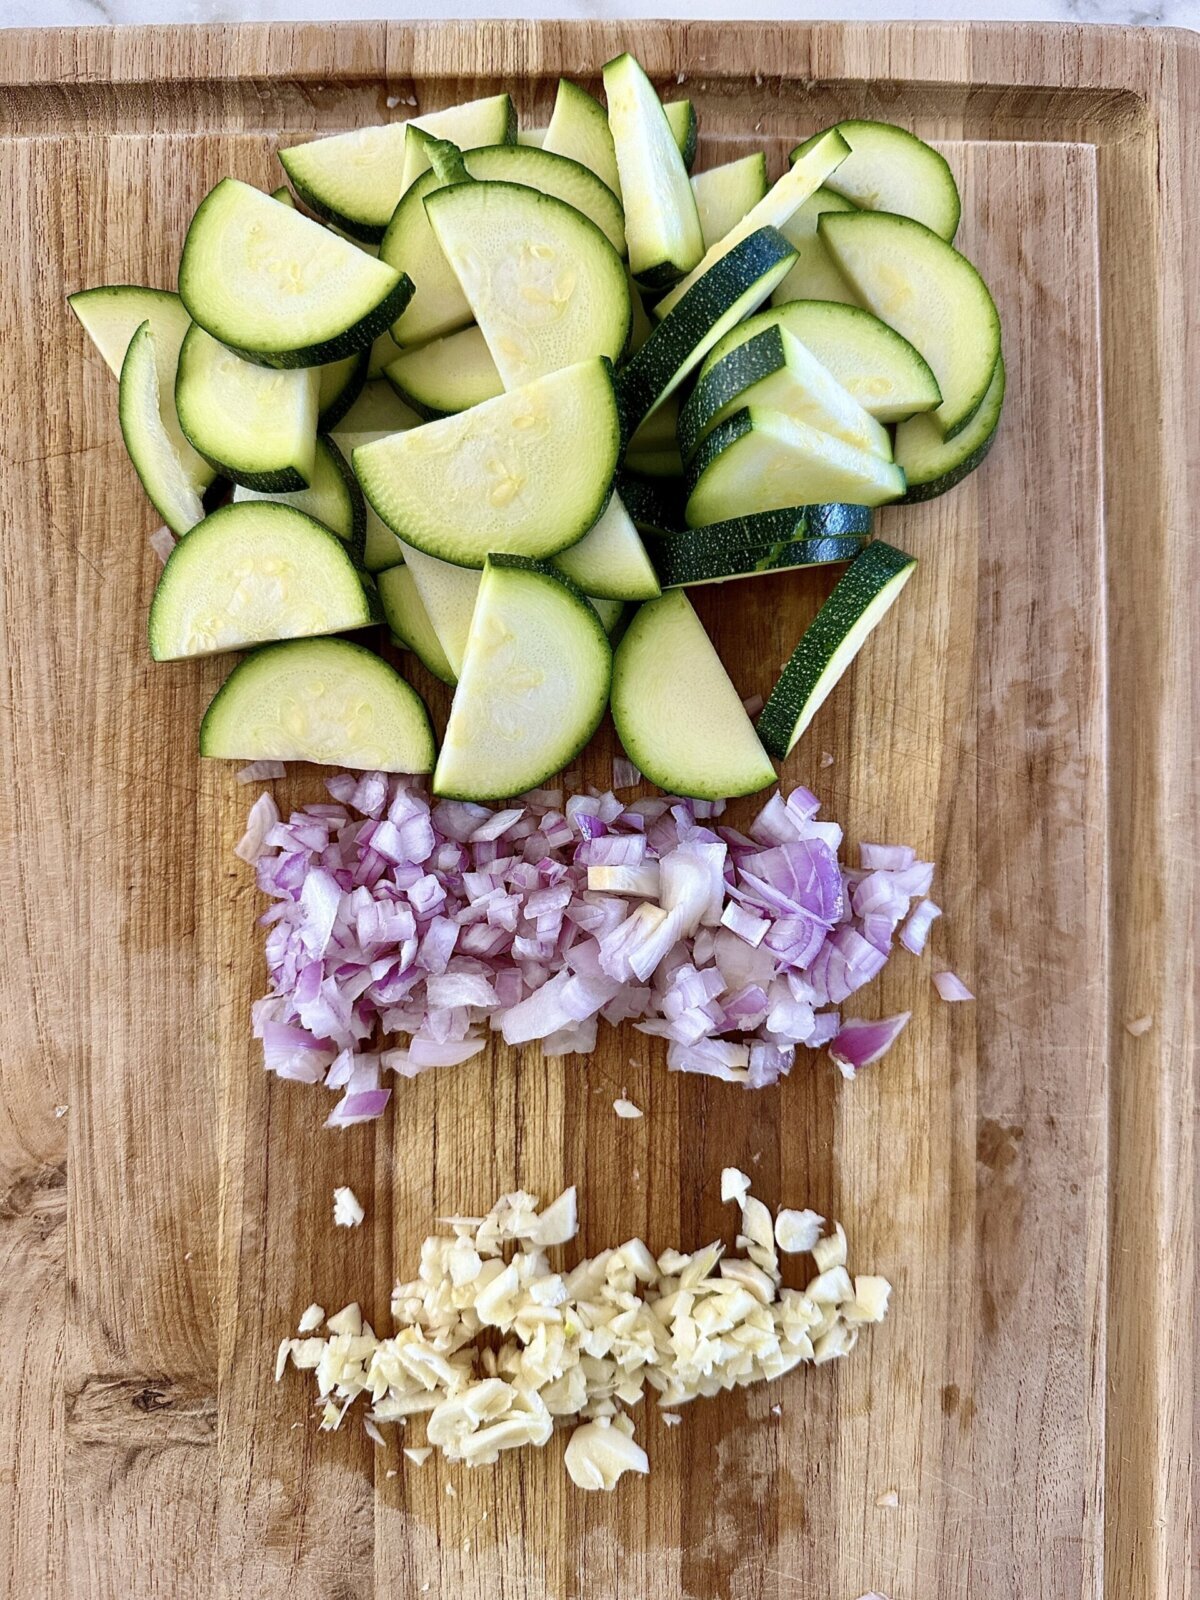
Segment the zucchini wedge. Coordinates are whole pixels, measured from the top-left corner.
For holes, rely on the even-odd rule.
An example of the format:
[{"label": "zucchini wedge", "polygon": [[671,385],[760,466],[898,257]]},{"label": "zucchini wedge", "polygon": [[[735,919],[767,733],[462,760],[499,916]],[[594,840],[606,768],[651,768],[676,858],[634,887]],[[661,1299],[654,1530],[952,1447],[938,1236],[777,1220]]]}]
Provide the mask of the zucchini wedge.
[{"label": "zucchini wedge", "polygon": [[313,480],[320,378],[318,368],[271,369],[246,361],[194,324],[181,345],[176,381],[175,404],[182,429],[193,447],[234,483],[265,492],[291,492],[308,487]]},{"label": "zucchini wedge", "polygon": [[926,416],[918,416],[900,424],[896,431],[896,462],[905,472],[907,483],[905,502],[916,502],[935,498],[953,487],[978,467],[992,446],[1003,406],[1006,378],[1004,362],[1000,356],[985,398],[975,415],[963,430],[950,440],[943,439],[935,424]]},{"label": "zucchini wedge", "polygon": [[817,231],[819,218],[826,211],[845,212],[857,210],[854,204],[824,185],[801,205],[781,230],[797,250],[798,258],[795,266],[773,293],[772,304],[777,305],[800,299],[820,300],[857,305],[857,300],[852,290],[837,268]]},{"label": "zucchini wedge", "polygon": [[504,393],[503,384],[480,327],[472,325],[412,350],[404,351],[384,369],[384,375],[401,399],[427,421],[461,412]]},{"label": "zucchini wedge", "polygon": [[[387,382],[368,383],[332,436],[334,443],[345,458],[352,461],[354,451],[361,445],[371,443],[418,426],[421,419],[411,408],[404,404]],[[364,501],[366,521],[362,562],[368,573],[378,573],[400,563],[403,558],[400,542],[392,531],[380,519],[371,505]]]},{"label": "zucchini wedge", "polygon": [[[653,558],[663,589],[722,583],[791,569],[853,561],[863,548],[864,541],[856,537],[834,537],[824,538],[788,537],[763,545],[720,539],[709,543],[708,536],[725,525],[715,525],[654,542]],[[796,526],[804,527],[802,516]]]},{"label": "zucchini wedge", "polygon": [[721,165],[691,176],[706,251],[710,249],[732,229],[768,192],[766,156],[763,152],[757,152],[737,160]]},{"label": "zucchini wedge", "polygon": [[339,424],[358,398],[368,378],[370,352],[362,351],[341,361],[319,366],[318,409],[318,433],[328,433]]},{"label": "zucchini wedge", "polygon": [[625,602],[589,596],[589,601],[599,618],[606,634],[611,641],[626,610]]},{"label": "zucchini wedge", "polygon": [[456,680],[461,670],[481,577],[480,570],[458,566],[428,555],[412,546],[400,543],[405,569],[409,571],[431,626]]},{"label": "zucchini wedge", "polygon": [[419,695],[391,666],[374,653],[348,640],[319,638],[271,644],[252,652],[234,668],[211,702],[200,725],[200,756],[244,761],[261,759],[300,760],[340,767],[420,774],[433,770],[436,749],[428,713]]},{"label": "zucchini wedge", "polygon": [[741,344],[700,379],[680,414],[678,432],[680,451],[687,461],[713,429],[743,406],[761,406],[783,411],[819,430],[890,461],[893,447],[886,429],[868,413],[790,332],[776,324]]},{"label": "zucchini wedge", "polygon": [[516,143],[521,146],[541,149],[544,145],[548,130],[547,126],[528,129],[518,129]]},{"label": "zucchini wedge", "polygon": [[432,163],[410,186],[395,209],[380,246],[380,261],[412,277],[415,291],[389,332],[399,346],[418,345],[468,325],[472,319],[471,307],[431,225],[424,201],[447,186],[469,182],[463,158],[456,147],[444,141],[427,139],[428,152]]},{"label": "zucchini wedge", "polygon": [[685,161],[666,112],[646,74],[634,57],[626,53],[607,63],[602,71],[619,174],[631,271],[639,282],[655,289],[668,286],[692,270],[704,254],[703,235]]},{"label": "zucchini wedge", "polygon": [[710,248],[692,271],[655,306],[654,314],[661,319],[668,315],[697,281],[741,242],[763,227],[781,228],[837,167],[848,153],[848,146],[835,130],[820,137],[813,146],[726,235]]},{"label": "zucchini wedge", "polygon": [[588,742],[604,715],[612,677],[612,651],[598,614],[579,590],[555,568],[521,558],[494,556],[485,564],[463,663],[432,785],[435,794],[471,800],[490,800],[528,792],[568,765]]},{"label": "zucchini wedge", "polygon": [[547,558],[581,540],[606,505],[619,458],[620,427],[608,362],[598,359],[572,366],[461,413],[355,449],[352,463],[367,499],[387,526],[406,542],[442,560],[479,568],[491,552]]},{"label": "zucchini wedge", "polygon": [[457,680],[429,619],[408,565],[399,565],[379,574],[376,583],[385,620],[394,643],[412,652],[433,676],[453,687]]},{"label": "zucchini wedge", "polygon": [[[943,156],[911,132],[886,122],[854,119],[835,125],[851,149],[829,186],[859,208],[905,215],[921,222],[949,243],[954,239],[961,213],[960,197],[951,169]],[[803,156],[820,133],[796,148],[789,158],[794,162]]]},{"label": "zucchini wedge", "polygon": [[683,590],[675,588],[639,608],[629,624],[613,659],[611,708],[616,731],[627,756],[649,780],[670,793],[706,799],[730,798],[754,793],[776,782],[774,769],[736,690]]},{"label": "zucchini wedge", "polygon": [[613,494],[604,512],[582,540],[554,558],[553,564],[591,598],[638,601],[657,597],[661,590],[653,565],[637,530],[618,496]]},{"label": "zucchini wedge", "polygon": [[876,539],[866,547],[839,581],[796,647],[760,715],[757,726],[765,747],[781,760],[788,755],[877,624],[888,611],[915,570],[917,560]]},{"label": "zucchini wedge", "polygon": [[68,303],[112,374],[119,380],[131,340],[143,323],[149,324],[156,365],[161,422],[179,458],[180,465],[193,489],[199,494],[216,478],[215,468],[192,448],[180,426],[174,403],[175,380],[180,348],[192,322],[177,293],[131,285],[97,287],[68,296]]},{"label": "zucchini wedge", "polygon": [[695,161],[698,144],[698,119],[693,103],[687,99],[663,103],[663,110],[685,167],[690,174]]},{"label": "zucchini wedge", "polygon": [[152,659],[162,661],[210,654],[279,639],[331,634],[372,624],[371,606],[346,545],[323,525],[291,506],[258,500],[224,507],[211,514],[174,547],[165,565],[150,607],[148,630]]},{"label": "zucchini wedge", "polygon": [[760,305],[793,264],[796,252],[776,229],[767,227],[745,237],[697,280],[669,317],[663,319],[618,375],[617,388],[626,435],[631,437],[647,418],[671,394],[729,329]]},{"label": "zucchini wedge", "polygon": [[701,367],[701,380],[728,354],[769,327],[777,326],[791,332],[859,403],[879,422],[892,423],[932,409],[941,403],[941,391],[927,362],[906,339],[861,307],[811,300],[786,303],[760,312],[735,327],[714,348]]},{"label": "zucchini wedge", "polygon": [[149,320],[141,324],[130,341],[122,363],[119,391],[119,419],[125,447],[145,491],[159,515],[177,537],[181,537],[205,518],[204,508],[197,489],[181,459],[172,436],[164,424],[159,389],[159,361]]},{"label": "zucchini wedge", "polygon": [[192,319],[214,337],[257,364],[284,368],[332,363],[365,348],[397,318],[413,292],[412,281],[273,197],[237,180],[226,177],[205,197],[189,225],[179,268],[179,294]]},{"label": "zucchini wedge", "polygon": [[281,149],[277,154],[294,189],[312,211],[356,239],[369,243],[379,243],[402,193],[407,124],[399,122],[314,139],[306,143]]},{"label": "zucchini wedge", "polygon": [[406,140],[401,192],[405,193],[412,184],[430,165],[429,140],[449,141],[462,152],[483,146],[514,143],[517,136],[518,121],[515,106],[507,92],[419,116],[407,124],[413,135]]},{"label": "zucchini wedge", "polygon": [[625,470],[621,473],[617,481],[616,490],[640,533],[653,535],[668,535],[685,530],[684,501],[677,485]]},{"label": "zucchini wedge", "polygon": [[435,233],[487,343],[506,389],[513,389],[600,355],[615,363],[625,349],[631,325],[631,303],[625,264],[600,229],[572,206],[532,188],[502,182],[472,182],[443,189],[427,197],[426,210]]},{"label": "zucchini wedge", "polygon": [[311,485],[294,492],[266,493],[238,485],[233,492],[233,503],[258,500],[272,500],[295,507],[328,528],[348,545],[356,562],[362,562],[366,529],[366,506],[359,486],[347,461],[331,438],[318,435],[315,442],[314,463]]},{"label": "zucchini wedge", "polygon": [[464,155],[466,169],[471,178],[482,181],[513,183],[531,188],[573,207],[597,226],[620,256],[626,256],[626,244],[623,207],[619,199],[588,167],[558,154],[517,144],[485,147]]},{"label": "zucchini wedge", "polygon": [[542,145],[543,150],[572,159],[590,170],[621,200],[620,177],[612,133],[605,108],[588,93],[568,79],[560,79],[552,115]]},{"label": "zucchini wedge", "polygon": [[853,214],[822,214],[817,231],[863,304],[912,343],[932,368],[943,398],[931,415],[945,438],[951,438],[967,426],[985,396],[1000,353],[1000,324],[993,298],[975,267],[933,230],[910,218],[882,212],[861,211]]},{"label": "zucchini wedge", "polygon": [[724,422],[705,439],[689,465],[688,525],[696,527],[753,513],[829,500],[874,507],[904,496],[904,472],[873,453],[846,443],[780,411],[745,408]]}]

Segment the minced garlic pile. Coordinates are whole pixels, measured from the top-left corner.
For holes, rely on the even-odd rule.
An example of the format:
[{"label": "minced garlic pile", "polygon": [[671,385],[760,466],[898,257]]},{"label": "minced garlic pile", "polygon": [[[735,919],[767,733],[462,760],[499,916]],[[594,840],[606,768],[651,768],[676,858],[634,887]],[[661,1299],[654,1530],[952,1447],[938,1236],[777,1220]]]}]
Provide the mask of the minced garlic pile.
[{"label": "minced garlic pile", "polygon": [[[336,1429],[356,1398],[369,1396],[369,1427],[425,1414],[427,1443],[472,1466],[494,1462],[502,1450],[547,1442],[555,1428],[578,1422],[565,1452],[567,1471],[581,1489],[612,1489],[624,1471],[648,1472],[648,1457],[634,1441],[632,1420],[619,1409],[637,1405],[649,1384],[665,1409],[736,1386],[778,1377],[802,1362],[820,1363],[850,1354],[862,1325],[884,1320],[891,1286],[882,1277],[848,1275],[845,1232],[839,1226],[822,1238],[823,1219],[811,1211],[782,1210],[775,1216],[750,1194],[747,1176],[732,1167],[722,1174],[722,1197],[740,1205],[739,1256],[728,1256],[719,1241],[688,1255],[670,1249],[655,1259],[640,1238],[581,1262],[568,1272],[554,1269],[546,1254],[577,1234],[576,1190],[572,1187],[540,1213],[536,1197],[520,1191],[502,1197],[485,1218],[443,1218],[453,1232],[425,1240],[417,1280],[395,1287],[390,1308],[400,1331],[379,1339],[353,1304],[326,1321],[329,1336],[284,1339],[275,1365],[277,1381],[288,1364],[314,1371],[323,1405],[321,1427]],[[803,1291],[781,1287],[779,1253],[811,1252],[819,1270]],[[301,1324],[304,1333],[314,1328],[310,1307]]]}]

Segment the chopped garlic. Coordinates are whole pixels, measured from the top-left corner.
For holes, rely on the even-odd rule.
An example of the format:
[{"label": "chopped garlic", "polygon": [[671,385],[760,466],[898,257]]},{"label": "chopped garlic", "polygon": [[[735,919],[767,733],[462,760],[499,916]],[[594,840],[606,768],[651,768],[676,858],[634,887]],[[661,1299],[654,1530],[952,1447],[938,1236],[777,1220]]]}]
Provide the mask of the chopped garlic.
[{"label": "chopped garlic", "polygon": [[645,1475],[649,1470],[649,1462],[644,1450],[622,1431],[613,1426],[608,1418],[602,1418],[577,1428],[573,1433],[565,1451],[564,1460],[569,1476],[578,1487],[588,1490],[612,1490],[623,1473],[631,1470]]},{"label": "chopped garlic", "polygon": [[363,1321],[360,1307],[357,1302],[352,1302],[327,1320],[327,1327],[333,1335],[349,1335],[357,1339],[363,1332]]},{"label": "chopped garlic", "polygon": [[639,1119],[643,1117],[643,1113],[637,1105],[625,1098],[619,1098],[613,1101],[613,1108],[618,1118],[626,1120]]},{"label": "chopped garlic", "polygon": [[1136,1019],[1128,1020],[1124,1024],[1127,1032],[1134,1037],[1140,1037],[1147,1033],[1153,1026],[1153,1017],[1149,1014]]},{"label": "chopped garlic", "polygon": [[386,1447],[386,1440],[374,1422],[369,1417],[364,1420],[364,1430],[369,1438],[377,1445],[381,1447]]},{"label": "chopped garlic", "polygon": [[721,1173],[721,1199],[724,1204],[735,1200],[741,1207],[749,1191],[751,1180],[745,1173],[734,1167],[726,1167]]},{"label": "chopped garlic", "polygon": [[683,1419],[677,1412],[663,1411],[660,1414],[663,1424],[668,1427],[675,1427],[681,1425]]},{"label": "chopped garlic", "polygon": [[351,1189],[346,1186],[335,1187],[333,1195],[333,1216],[336,1225],[346,1227],[358,1226],[364,1219],[366,1212]]},{"label": "chopped garlic", "polygon": [[825,1219],[814,1211],[808,1210],[799,1211],[785,1208],[777,1212],[775,1220],[775,1238],[779,1248],[785,1254],[807,1253],[813,1250],[820,1238],[820,1231]]},{"label": "chopped garlic", "polygon": [[819,1271],[823,1273],[833,1267],[845,1265],[847,1258],[847,1245],[846,1236],[840,1223],[837,1223],[833,1234],[820,1239],[812,1246],[811,1251]]},{"label": "chopped garlic", "polygon": [[880,1494],[875,1501],[876,1508],[885,1509],[893,1509],[899,1506],[899,1496],[896,1490],[892,1489]]},{"label": "chopped garlic", "polygon": [[403,1453],[415,1466],[423,1466],[433,1453],[431,1445],[421,1447],[404,1447]]},{"label": "chopped garlic", "polygon": [[300,1334],[310,1333],[320,1326],[325,1317],[324,1308],[313,1302],[302,1314],[298,1324],[298,1330]]}]

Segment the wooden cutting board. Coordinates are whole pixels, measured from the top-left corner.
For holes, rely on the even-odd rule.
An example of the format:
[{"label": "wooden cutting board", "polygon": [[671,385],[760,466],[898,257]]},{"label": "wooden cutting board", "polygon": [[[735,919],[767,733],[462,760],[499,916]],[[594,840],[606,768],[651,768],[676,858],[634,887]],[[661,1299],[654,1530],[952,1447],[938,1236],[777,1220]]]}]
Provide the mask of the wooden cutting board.
[{"label": "wooden cutting board", "polygon": [[[849,1600],[872,1588],[896,1600],[1183,1600],[1196,1586],[1188,1538],[1194,1416],[1194,889],[1197,650],[1194,509],[1200,487],[1197,415],[1200,40],[1182,33],[1044,27],[478,24],[10,32],[0,62],[3,606],[4,1006],[0,1147],[0,1313],[7,1391],[0,1417],[0,1586],[5,1594],[92,1600],[443,1597],[514,1600]],[[510,87],[531,123],[545,122],[560,72],[586,80],[623,47],[699,110],[704,165],[765,144],[776,172],[797,138],[846,115],[894,118],[944,147],[964,192],[963,244],[997,293],[1011,386],[999,440],[984,469],[943,500],[883,512],[880,531],[922,558],[918,577],[788,764],[857,839],[907,840],[939,862],[933,961],[898,956],[862,1008],[916,1013],[900,1047],[852,1086],[820,1058],[763,1094],[666,1074],[657,1044],[611,1033],[587,1064],[504,1052],[400,1086],[380,1126],[324,1133],[322,1093],[267,1080],[247,1020],[264,978],[252,876],[230,854],[251,794],[195,755],[196,721],[227,663],[152,667],[143,644],[154,519],[121,450],[113,384],[66,310],[67,292],[103,281],[170,285],[189,213],[222,174],[274,185],[280,137],[351,127]],[[302,1379],[271,1383],[273,1349],[307,1303],[359,1298],[383,1326],[390,1286],[439,1212],[479,1208],[518,1182],[546,1196],[578,1183],[589,1250],[641,1233],[656,1250],[730,1233],[718,1171],[742,1164],[764,1198],[843,1218],[857,1263],[894,1279],[893,1313],[848,1362],[691,1408],[678,1430],[638,1416],[653,1472],[606,1498],[573,1490],[555,1443],[474,1472],[376,1449],[357,1426],[319,1436]],[[702,610],[743,694],[766,691],[829,580],[808,574],[702,592]],[[367,1201],[366,1226],[334,1232],[330,1192],[345,1182]],[[929,973],[948,964],[979,992],[974,1007],[938,1003]],[[312,768],[278,786],[285,804],[322,797]],[[611,1111],[623,1091],[647,1113],[631,1124]],[[587,777],[606,780],[613,747],[600,742]]]}]

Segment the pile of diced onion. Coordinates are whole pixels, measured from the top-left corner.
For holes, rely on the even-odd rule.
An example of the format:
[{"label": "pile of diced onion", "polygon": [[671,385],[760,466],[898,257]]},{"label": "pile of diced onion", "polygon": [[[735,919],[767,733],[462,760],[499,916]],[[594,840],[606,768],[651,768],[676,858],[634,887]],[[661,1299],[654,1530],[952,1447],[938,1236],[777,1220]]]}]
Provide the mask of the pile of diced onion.
[{"label": "pile of diced onion", "polygon": [[[733,1167],[722,1173],[722,1198],[740,1206],[739,1255],[727,1255],[719,1241],[687,1255],[671,1248],[656,1258],[637,1238],[562,1271],[552,1266],[546,1251],[567,1243],[577,1232],[576,1191],[572,1187],[540,1213],[537,1198],[521,1191],[502,1197],[486,1217],[444,1219],[451,1232],[424,1241],[417,1280],[396,1286],[392,1296],[393,1336],[379,1338],[354,1303],[327,1320],[328,1337],[316,1336],[325,1309],[311,1305],[300,1319],[300,1336],[282,1341],[277,1358],[277,1381],[290,1363],[315,1374],[322,1428],[336,1429],[357,1398],[368,1397],[367,1431],[382,1445],[378,1424],[425,1417],[425,1441],[404,1451],[418,1465],[435,1446],[450,1459],[478,1465],[496,1461],[503,1450],[547,1443],[556,1427],[576,1424],[563,1458],[571,1478],[583,1489],[612,1489],[624,1471],[648,1472],[648,1459],[625,1412],[653,1390],[668,1422],[680,1420],[669,1408],[737,1386],[778,1378],[801,1363],[819,1364],[850,1354],[863,1326],[885,1320],[891,1286],[880,1276],[849,1277],[845,1234],[840,1225],[823,1235],[823,1218],[811,1211],[770,1210],[749,1193],[750,1178]],[[811,1253],[817,1269],[804,1290],[781,1287],[780,1254]]]},{"label": "pile of diced onion", "polygon": [[253,1008],[267,1067],[281,1076],[344,1091],[328,1123],[340,1127],[379,1116],[389,1097],[382,1075],[455,1065],[483,1050],[493,1030],[512,1046],[538,1041],[548,1056],[593,1050],[600,1018],[667,1040],[667,1066],[760,1088],[790,1071],[797,1046],[826,1046],[847,1077],[885,1052],[909,1018],[842,1022],[839,1008],[884,968],[898,928],[905,947],[919,953],[938,910],[927,898],[934,870],[908,847],[862,844],[858,868],[839,864],[840,826],[818,819],[819,801],[803,787],[771,797],[745,833],[720,824],[724,805],[657,796],[625,804],[614,794],[535,791],[505,810],[427,796],[418,780],[365,772],[330,778],[330,803],[309,805],[283,821],[267,793],[256,801],[238,854],[257,865],[258,885],[277,902],[264,916],[271,993]]}]

